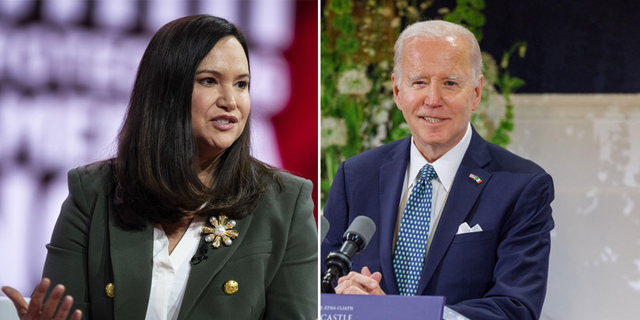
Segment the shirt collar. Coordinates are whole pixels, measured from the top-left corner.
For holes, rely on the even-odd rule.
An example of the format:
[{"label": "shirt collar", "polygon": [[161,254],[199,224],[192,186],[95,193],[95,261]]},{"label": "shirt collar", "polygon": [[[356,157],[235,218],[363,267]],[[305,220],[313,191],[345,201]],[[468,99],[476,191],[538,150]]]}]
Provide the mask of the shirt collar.
[{"label": "shirt collar", "polygon": [[[438,159],[431,164],[434,168],[437,174],[437,178],[443,186],[446,192],[449,192],[453,183],[456,173],[470,143],[472,130],[470,124],[468,124],[466,132],[462,139],[451,149]],[[413,136],[411,137],[410,158],[409,185],[413,184],[422,167],[429,163],[422,155],[415,145]]]}]

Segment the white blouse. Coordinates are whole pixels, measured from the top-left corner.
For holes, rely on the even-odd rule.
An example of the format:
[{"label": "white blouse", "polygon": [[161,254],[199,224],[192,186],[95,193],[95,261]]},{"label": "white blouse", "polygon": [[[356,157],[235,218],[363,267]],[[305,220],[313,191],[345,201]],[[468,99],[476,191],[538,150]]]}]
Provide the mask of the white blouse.
[{"label": "white blouse", "polygon": [[160,223],[157,223],[154,228],[153,259],[152,279],[151,290],[145,320],[175,320],[178,316],[184,295],[191,268],[190,260],[197,250],[201,237],[202,226],[205,222],[205,217],[195,217],[180,241],[169,256],[168,250],[169,242],[166,234]]}]

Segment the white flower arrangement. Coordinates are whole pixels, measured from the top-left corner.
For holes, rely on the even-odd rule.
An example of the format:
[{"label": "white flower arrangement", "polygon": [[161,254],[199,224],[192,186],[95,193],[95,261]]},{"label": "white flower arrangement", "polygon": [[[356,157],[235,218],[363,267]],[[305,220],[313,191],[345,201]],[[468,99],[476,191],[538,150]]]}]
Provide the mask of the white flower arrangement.
[{"label": "white flower arrangement", "polygon": [[357,69],[351,69],[343,72],[340,76],[338,80],[338,84],[337,89],[339,93],[349,95],[363,95],[368,94],[372,87],[372,83],[367,76],[365,70],[361,68]]},{"label": "white flower arrangement", "polygon": [[323,117],[321,120],[321,145],[323,149],[332,146],[345,146],[347,142],[347,138],[348,134],[344,119],[340,119],[332,117]]}]

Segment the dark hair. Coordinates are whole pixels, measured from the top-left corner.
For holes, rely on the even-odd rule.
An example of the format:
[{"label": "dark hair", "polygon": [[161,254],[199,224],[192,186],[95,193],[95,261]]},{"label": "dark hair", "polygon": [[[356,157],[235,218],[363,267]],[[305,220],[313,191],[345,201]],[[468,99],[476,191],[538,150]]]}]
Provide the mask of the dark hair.
[{"label": "dark hair", "polygon": [[231,35],[240,42],[249,61],[247,43],[241,31],[224,19],[207,15],[193,15],[174,20],[162,27],[152,38],[140,62],[125,121],[118,137],[118,153],[114,163],[117,184],[115,201],[119,222],[125,227],[140,229],[150,222],[176,223],[188,212],[196,211],[207,201],[205,208],[198,211],[198,215],[224,214],[235,219],[240,219],[251,213],[257,205],[261,194],[266,190],[268,184],[277,179],[275,169],[257,160],[250,155],[250,116],[238,139],[215,160],[213,186],[205,186],[197,176],[198,148],[192,129],[191,103],[196,69],[199,64],[219,40]]}]

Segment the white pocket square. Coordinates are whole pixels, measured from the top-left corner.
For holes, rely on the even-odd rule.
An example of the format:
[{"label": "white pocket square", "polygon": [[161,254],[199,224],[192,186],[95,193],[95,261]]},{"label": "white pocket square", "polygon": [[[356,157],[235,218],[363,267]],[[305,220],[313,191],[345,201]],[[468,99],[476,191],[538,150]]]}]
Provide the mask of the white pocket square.
[{"label": "white pocket square", "polygon": [[457,235],[464,234],[468,233],[481,232],[483,231],[479,224],[474,225],[476,226],[470,227],[466,221],[459,226],[458,231],[456,234]]}]

